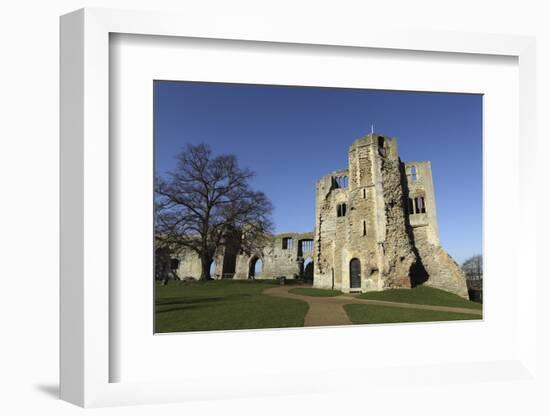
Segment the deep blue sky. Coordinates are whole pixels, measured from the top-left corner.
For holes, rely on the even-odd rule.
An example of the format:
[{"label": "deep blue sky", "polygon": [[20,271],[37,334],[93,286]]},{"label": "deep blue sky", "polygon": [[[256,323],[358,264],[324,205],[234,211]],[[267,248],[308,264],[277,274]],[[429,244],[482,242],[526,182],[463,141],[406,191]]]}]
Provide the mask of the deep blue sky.
[{"label": "deep blue sky", "polygon": [[330,171],[347,168],[347,149],[354,140],[368,134],[373,123],[375,132],[397,138],[401,161],[431,161],[434,183],[441,243],[459,263],[482,250],[482,99],[481,95],[276,86],[189,82],[156,81],[154,113],[155,121],[155,161],[157,173],[161,175],[175,167],[175,155],[187,143],[208,143],[215,154],[228,153],[236,155],[241,166],[250,168],[257,174],[252,183],[254,188],[264,191],[274,204],[274,220],[276,233],[290,231],[313,231],[315,222],[315,182]]}]

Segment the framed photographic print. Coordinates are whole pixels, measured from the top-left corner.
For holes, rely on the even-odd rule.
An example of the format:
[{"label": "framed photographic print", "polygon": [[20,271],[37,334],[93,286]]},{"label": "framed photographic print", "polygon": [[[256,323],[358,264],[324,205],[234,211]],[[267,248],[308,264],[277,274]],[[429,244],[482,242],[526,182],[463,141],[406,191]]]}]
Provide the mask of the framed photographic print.
[{"label": "framed photographic print", "polygon": [[[155,333],[197,331],[481,319],[482,247],[482,95],[475,94],[381,91],[360,89],[155,80],[154,84],[155,198]],[[439,228],[453,248],[465,270],[447,253],[440,242]],[[379,131],[392,130],[401,141]],[[436,206],[435,188],[443,190]],[[340,137],[355,137],[346,144]],[[373,121],[366,133],[366,119]],[[401,161],[408,153],[410,161]]]},{"label": "framed photographic print", "polygon": [[[61,396],[83,407],[284,394],[347,392],[374,399],[391,385],[404,394],[429,383],[534,382],[536,338],[535,304],[534,217],[524,214],[532,208],[530,176],[534,168],[534,156],[524,144],[534,138],[534,41],[528,38],[474,34],[410,33],[386,29],[373,31],[285,28],[244,19],[240,30],[222,19],[205,26],[190,16],[86,9],[61,17],[61,181],[62,191]],[[522,225],[502,233],[503,223],[513,215]]]}]

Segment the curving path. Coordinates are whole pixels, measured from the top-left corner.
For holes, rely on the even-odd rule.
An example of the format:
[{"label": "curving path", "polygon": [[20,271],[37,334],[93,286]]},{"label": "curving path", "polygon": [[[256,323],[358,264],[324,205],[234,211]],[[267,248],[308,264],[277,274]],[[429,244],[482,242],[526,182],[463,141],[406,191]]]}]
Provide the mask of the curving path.
[{"label": "curving path", "polygon": [[301,285],[285,286],[281,285],[276,287],[266,289],[262,292],[267,295],[285,298],[303,300],[309,304],[309,309],[305,319],[304,326],[314,326],[341,325],[352,324],[347,314],[342,307],[347,304],[365,304],[413,309],[420,309],[438,311],[462,313],[467,314],[482,315],[482,311],[474,309],[431,305],[404,303],[385,301],[362,299],[358,299],[356,294],[344,294],[333,297],[319,297],[307,296],[289,293],[289,289],[300,287],[312,287],[310,286]]}]

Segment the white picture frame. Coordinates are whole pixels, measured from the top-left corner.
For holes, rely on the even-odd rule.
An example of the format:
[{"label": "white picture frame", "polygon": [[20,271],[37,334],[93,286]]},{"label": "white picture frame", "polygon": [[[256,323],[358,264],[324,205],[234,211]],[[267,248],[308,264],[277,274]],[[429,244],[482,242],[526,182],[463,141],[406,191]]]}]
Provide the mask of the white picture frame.
[{"label": "white picture frame", "polygon": [[[353,27],[338,30],[310,25],[306,33],[300,26],[280,28],[276,23],[245,19],[237,24],[216,17],[209,25],[188,15],[96,9],[83,9],[61,17],[61,366],[61,398],[82,407],[181,401],[212,398],[251,397],[256,395],[341,392],[356,385],[385,386],[399,378],[402,389],[417,388],[419,384],[444,383],[451,379],[464,383],[481,383],[485,381],[505,381],[511,383],[538,382],[537,366],[536,285],[538,274],[535,255],[536,223],[535,209],[533,196],[536,154],[531,146],[518,146],[519,184],[517,211],[520,216],[516,242],[517,265],[522,264],[522,285],[517,288],[517,319],[521,322],[514,336],[517,342],[509,356],[494,361],[421,363],[413,368],[344,366],[329,371],[324,375],[339,382],[323,384],[318,374],[299,368],[281,368],[278,373],[269,372],[270,384],[259,386],[252,380],[238,379],[227,389],[227,378],[220,376],[218,381],[210,381],[196,374],[190,380],[154,380],[135,382],[112,382],[111,365],[119,358],[111,348],[110,310],[116,309],[109,279],[113,261],[110,257],[110,174],[115,168],[110,157],[110,87],[109,68],[110,34],[120,34],[226,40],[308,45],[330,45],[335,48],[365,48],[391,50],[425,51],[446,54],[495,55],[517,57],[519,70],[519,94],[517,143],[532,143],[536,141],[535,122],[535,42],[533,38],[516,36],[456,33],[406,32],[378,27],[367,32]],[[221,335],[240,339],[248,335],[241,333]],[[321,341],[327,335],[320,332],[315,335]],[[294,330],[298,338],[303,330]]]}]

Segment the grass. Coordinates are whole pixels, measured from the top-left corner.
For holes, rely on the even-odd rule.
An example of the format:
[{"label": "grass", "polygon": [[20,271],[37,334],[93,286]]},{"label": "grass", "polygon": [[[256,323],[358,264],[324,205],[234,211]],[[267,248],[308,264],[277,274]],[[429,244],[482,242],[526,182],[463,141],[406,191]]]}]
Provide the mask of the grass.
[{"label": "grass", "polygon": [[391,289],[378,292],[370,292],[362,294],[357,298],[407,303],[443,306],[469,308],[482,310],[482,305],[478,303],[467,300],[455,294],[426,286],[418,286],[412,289]]},{"label": "grass", "polygon": [[480,315],[445,312],[384,306],[379,306],[355,304],[348,304],[343,306],[353,324],[399,323],[410,322],[422,322],[481,319]]},{"label": "grass", "polygon": [[319,297],[332,297],[336,296],[341,295],[341,291],[327,289],[307,288],[294,288],[289,290],[289,293],[306,296]]},{"label": "grass", "polygon": [[300,327],[304,325],[304,318],[309,307],[306,301],[278,298],[260,294],[265,289],[277,284],[272,281],[228,281],[214,281],[183,283],[170,282],[167,286],[156,285],[156,300],[155,329],[156,333],[196,331],[225,330],[267,328]]}]

